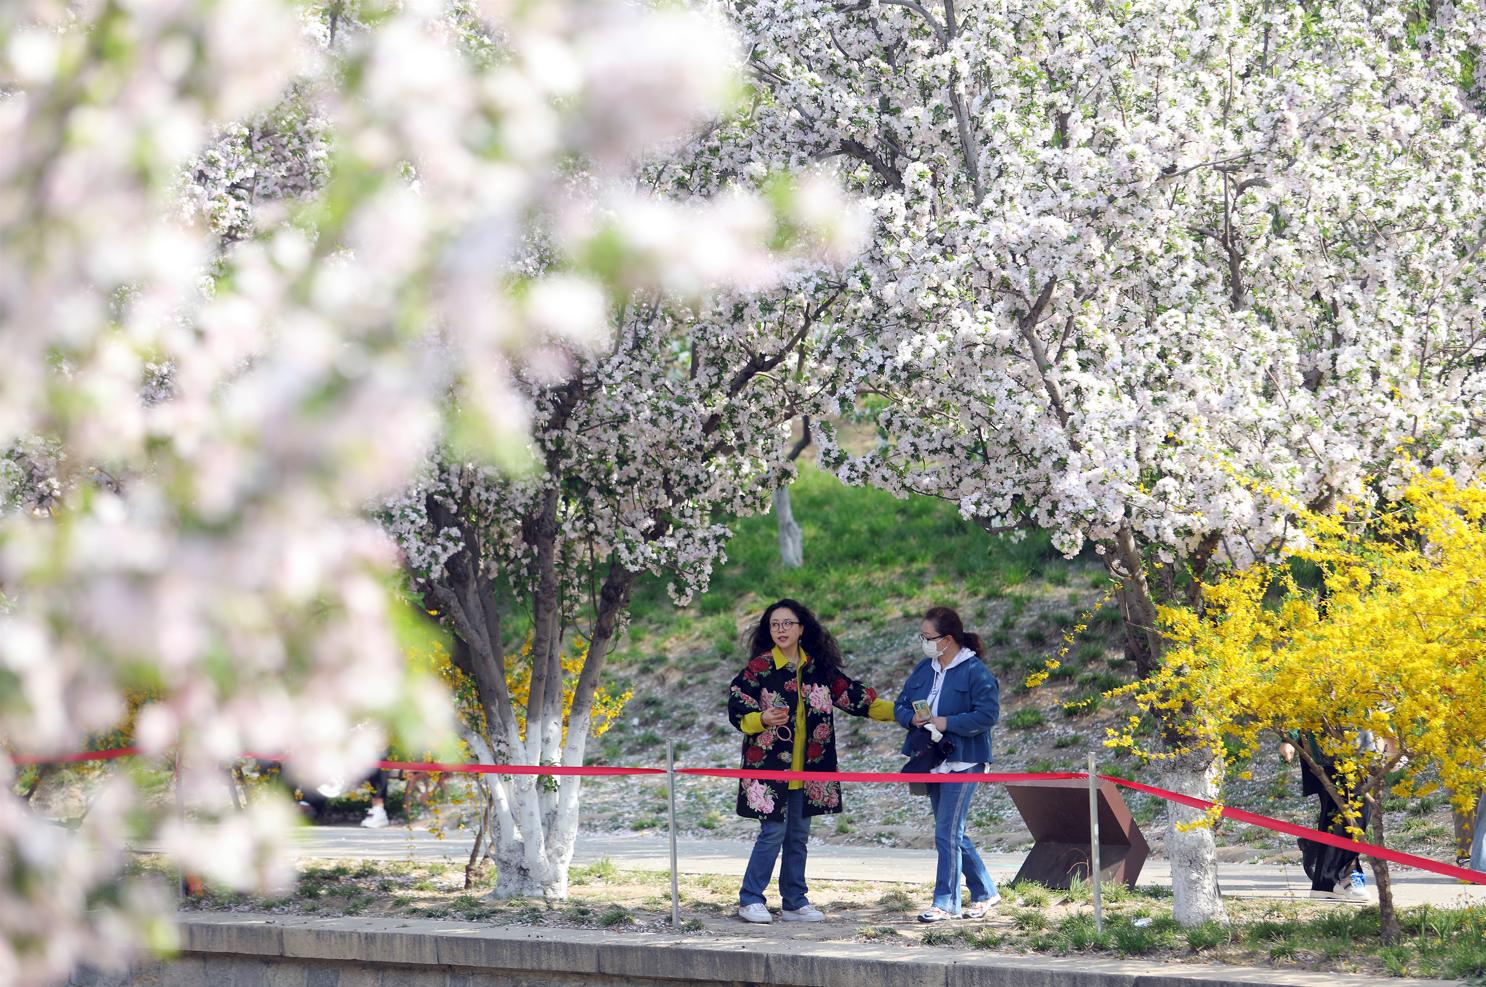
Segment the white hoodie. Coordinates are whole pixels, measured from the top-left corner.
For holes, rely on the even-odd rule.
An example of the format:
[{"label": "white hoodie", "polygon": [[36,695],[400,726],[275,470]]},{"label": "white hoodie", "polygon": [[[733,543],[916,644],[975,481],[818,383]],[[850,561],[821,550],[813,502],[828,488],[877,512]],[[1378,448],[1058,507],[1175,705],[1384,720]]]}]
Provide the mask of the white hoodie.
[{"label": "white hoodie", "polygon": [[[972,650],[962,647],[947,666],[941,666],[938,659],[931,659],[931,668],[935,676],[928,698],[931,716],[938,716],[939,699],[948,671],[959,665],[976,658],[976,653]],[[945,773],[963,771],[974,766],[974,762],[950,761],[946,760],[932,769],[930,773]]]}]

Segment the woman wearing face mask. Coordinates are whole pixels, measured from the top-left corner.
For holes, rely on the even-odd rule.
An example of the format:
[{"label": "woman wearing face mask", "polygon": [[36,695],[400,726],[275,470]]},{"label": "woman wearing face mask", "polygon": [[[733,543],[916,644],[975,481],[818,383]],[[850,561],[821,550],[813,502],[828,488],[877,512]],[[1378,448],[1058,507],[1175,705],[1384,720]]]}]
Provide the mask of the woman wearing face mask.
[{"label": "woman wearing face mask", "polygon": [[[895,718],[892,704],[843,672],[839,646],[807,608],[787,598],[767,607],[747,640],[751,660],[732,681],[729,694],[729,719],[744,735],[742,754],[744,768],[829,772],[837,770],[833,714],[835,710],[886,722]],[[741,817],[760,819],[761,827],[740,888],[738,915],[747,922],[768,923],[773,920],[763,897],[782,849],[779,889],[782,900],[782,921],[824,921],[824,915],[808,903],[805,869],[811,817],[842,812],[840,782],[788,782],[741,778],[736,810]]]},{"label": "woman wearing face mask", "polygon": [[[919,631],[924,658],[911,672],[894,705],[897,722],[911,731],[929,725],[952,741],[955,750],[932,773],[981,773],[991,758],[991,729],[999,717],[999,683],[979,658],[981,644],[978,636],[966,631],[957,612],[945,607],[934,607],[925,614]],[[917,917],[923,922],[935,922],[957,917],[982,918],[1001,898],[965,828],[977,783],[938,782],[927,784],[934,819],[937,862],[933,902],[930,908]],[[962,876],[971,893],[971,905],[962,913],[960,887]],[[927,713],[914,710],[915,701],[926,703]],[[902,753],[911,753],[907,740]]]}]

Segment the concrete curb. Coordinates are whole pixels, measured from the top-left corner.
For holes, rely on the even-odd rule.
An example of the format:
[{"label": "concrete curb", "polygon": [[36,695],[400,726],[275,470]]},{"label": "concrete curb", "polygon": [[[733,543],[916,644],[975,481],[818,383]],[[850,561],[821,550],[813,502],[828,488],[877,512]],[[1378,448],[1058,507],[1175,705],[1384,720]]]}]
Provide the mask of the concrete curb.
[{"label": "concrete curb", "polygon": [[1273,969],[1166,964],[1073,957],[999,955],[937,947],[906,947],[867,943],[827,943],[771,940],[742,936],[505,927],[453,921],[282,916],[231,913],[181,915],[182,957],[118,979],[84,975],[73,978],[74,985],[131,985],[287,987],[483,987],[502,983],[624,985],[679,983],[783,985],[810,987],[1100,987],[1248,987],[1399,987],[1403,985],[1447,985],[1447,981],[1391,978]]}]

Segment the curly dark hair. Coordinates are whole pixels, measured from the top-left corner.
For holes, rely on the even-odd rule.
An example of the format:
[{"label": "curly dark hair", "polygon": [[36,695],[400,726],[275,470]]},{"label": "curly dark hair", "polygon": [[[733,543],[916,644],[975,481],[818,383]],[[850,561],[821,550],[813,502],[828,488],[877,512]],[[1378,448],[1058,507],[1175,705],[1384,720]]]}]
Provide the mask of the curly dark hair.
[{"label": "curly dark hair", "polygon": [[771,652],[774,646],[773,639],[769,626],[770,617],[775,610],[782,608],[790,609],[802,623],[802,632],[799,644],[811,660],[828,669],[840,668],[843,663],[843,656],[836,641],[809,609],[793,599],[785,598],[770,605],[764,609],[756,627],[746,638],[747,659]]}]

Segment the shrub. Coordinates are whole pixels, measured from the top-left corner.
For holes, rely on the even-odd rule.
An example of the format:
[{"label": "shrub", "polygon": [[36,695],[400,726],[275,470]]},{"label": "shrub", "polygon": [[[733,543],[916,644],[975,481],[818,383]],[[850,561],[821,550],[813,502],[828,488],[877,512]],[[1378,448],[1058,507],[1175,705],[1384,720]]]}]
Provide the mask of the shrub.
[{"label": "shrub", "polygon": [[1006,886],[1003,891],[1008,892],[1018,903],[1031,908],[1046,908],[1052,900],[1052,891],[1045,886],[1034,882],[1020,881]]},{"label": "shrub", "polygon": [[1184,930],[1185,939],[1189,948],[1194,952],[1199,952],[1230,941],[1230,931],[1224,924],[1214,921],[1207,921],[1200,925]]},{"label": "shrub", "polygon": [[601,882],[614,879],[618,874],[618,869],[611,859],[606,856],[592,863],[571,868],[569,872],[569,884],[581,884]]},{"label": "shrub", "polygon": [[1064,715],[1071,718],[1089,715],[1096,711],[1101,706],[1101,697],[1095,694],[1062,703],[1061,707]]},{"label": "shrub", "polygon": [[914,898],[902,890],[895,889],[887,892],[879,899],[877,904],[881,907],[893,910],[904,911],[911,909],[915,903]]},{"label": "shrub", "polygon": [[613,905],[599,916],[599,924],[606,928],[612,928],[633,923],[633,917],[631,912],[622,906]]},{"label": "shrub", "polygon": [[1035,707],[1026,707],[1013,713],[1003,721],[1004,725],[1009,728],[1018,730],[1029,729],[1043,725],[1045,721],[1042,711]]}]

